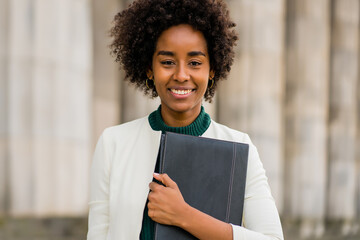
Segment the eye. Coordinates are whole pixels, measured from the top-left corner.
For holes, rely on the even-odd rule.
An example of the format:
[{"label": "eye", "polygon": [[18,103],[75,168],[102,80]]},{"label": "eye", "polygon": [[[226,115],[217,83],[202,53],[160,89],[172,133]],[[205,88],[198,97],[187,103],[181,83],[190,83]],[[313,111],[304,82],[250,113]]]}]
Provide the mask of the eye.
[{"label": "eye", "polygon": [[202,63],[198,61],[192,61],[188,64],[195,67],[196,66],[200,66]]},{"label": "eye", "polygon": [[174,65],[175,63],[173,61],[169,60],[166,60],[159,62],[163,65]]}]

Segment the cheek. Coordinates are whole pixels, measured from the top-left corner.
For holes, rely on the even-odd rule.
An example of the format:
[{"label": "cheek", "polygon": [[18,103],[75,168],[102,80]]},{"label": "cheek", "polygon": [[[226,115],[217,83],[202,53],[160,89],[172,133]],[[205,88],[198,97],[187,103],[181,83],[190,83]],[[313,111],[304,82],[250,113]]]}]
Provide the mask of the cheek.
[{"label": "cheek", "polygon": [[163,82],[159,76],[155,76],[153,77],[157,80],[154,81],[154,85],[157,92],[161,94],[161,92],[165,92],[167,89],[165,84],[166,84],[164,80]]},{"label": "cheek", "polygon": [[164,82],[168,80],[171,76],[172,74],[171,70],[169,70],[162,68],[158,68],[154,70],[154,78],[159,82]]},{"label": "cheek", "polygon": [[205,72],[205,73],[200,75],[197,77],[198,81],[198,85],[201,85],[201,87],[207,88],[209,79],[209,74]]}]

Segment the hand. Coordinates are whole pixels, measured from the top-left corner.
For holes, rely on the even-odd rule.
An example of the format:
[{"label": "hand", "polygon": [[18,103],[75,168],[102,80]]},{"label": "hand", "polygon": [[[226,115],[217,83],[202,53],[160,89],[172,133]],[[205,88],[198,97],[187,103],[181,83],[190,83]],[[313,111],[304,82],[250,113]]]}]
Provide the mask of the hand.
[{"label": "hand", "polygon": [[192,207],[185,202],[177,185],[167,174],[154,174],[154,178],[164,184],[165,186],[154,182],[150,183],[150,189],[148,207],[149,211],[148,212],[149,217],[158,223],[177,226],[183,229],[199,239],[220,239],[224,240],[233,238],[232,229],[231,225],[216,219]]},{"label": "hand", "polygon": [[155,182],[151,182],[149,185],[151,191],[150,192],[148,198],[149,199],[148,206],[148,214],[151,219],[157,222],[162,224],[180,226],[182,218],[185,213],[186,209],[189,205],[185,202],[181,193],[176,183],[166,174],[158,174],[154,173],[154,178],[159,181],[163,183],[165,186],[159,184]]}]

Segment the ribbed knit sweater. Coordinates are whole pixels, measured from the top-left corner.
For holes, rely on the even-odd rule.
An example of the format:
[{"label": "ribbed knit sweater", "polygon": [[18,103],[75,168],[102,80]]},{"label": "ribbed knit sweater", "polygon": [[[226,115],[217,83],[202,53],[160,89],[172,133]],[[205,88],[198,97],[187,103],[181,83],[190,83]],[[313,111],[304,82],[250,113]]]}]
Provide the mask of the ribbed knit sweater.
[{"label": "ribbed knit sweater", "polygon": [[[201,111],[198,117],[190,125],[182,127],[175,127],[167,126],[164,122],[161,115],[161,104],[158,109],[150,114],[148,118],[151,128],[156,131],[168,132],[172,132],[196,136],[201,136],[208,128],[210,126],[211,120],[210,116],[205,112],[203,106],[201,106]],[[147,203],[144,210],[142,227],[140,236],[140,240],[154,240],[154,222],[148,215]],[[155,172],[159,172],[159,157],[156,163]]]}]

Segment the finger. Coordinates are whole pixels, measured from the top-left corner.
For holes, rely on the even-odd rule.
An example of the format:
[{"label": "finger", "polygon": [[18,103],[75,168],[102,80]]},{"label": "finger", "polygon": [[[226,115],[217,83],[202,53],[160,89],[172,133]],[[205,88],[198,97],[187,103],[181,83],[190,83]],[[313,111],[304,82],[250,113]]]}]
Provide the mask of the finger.
[{"label": "finger", "polygon": [[172,188],[177,188],[177,184],[165,173],[163,174],[160,175],[160,176],[162,179],[162,183],[166,186]]},{"label": "finger", "polygon": [[150,191],[148,195],[148,200],[151,201],[152,201],[154,192],[152,191]]},{"label": "finger", "polygon": [[155,216],[155,211],[151,209],[149,209],[148,211],[148,215],[152,220]]},{"label": "finger", "polygon": [[148,195],[148,203],[156,202],[157,200],[156,195],[152,190]]},{"label": "finger", "polygon": [[156,183],[154,182],[150,182],[149,185],[149,189],[152,190],[154,189]]},{"label": "finger", "polygon": [[150,184],[149,182],[149,187],[151,191],[155,191],[161,188],[161,187],[165,187],[155,182],[151,182]]},{"label": "finger", "polygon": [[153,173],[153,177],[160,182],[162,182],[162,177],[161,176],[162,174],[157,173]]},{"label": "finger", "polygon": [[147,206],[149,210],[153,210],[154,206],[152,202],[150,200],[147,204]]}]

